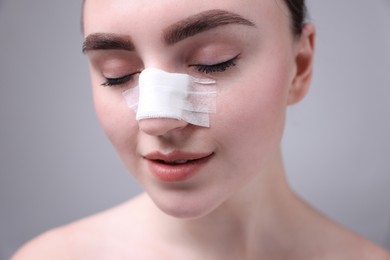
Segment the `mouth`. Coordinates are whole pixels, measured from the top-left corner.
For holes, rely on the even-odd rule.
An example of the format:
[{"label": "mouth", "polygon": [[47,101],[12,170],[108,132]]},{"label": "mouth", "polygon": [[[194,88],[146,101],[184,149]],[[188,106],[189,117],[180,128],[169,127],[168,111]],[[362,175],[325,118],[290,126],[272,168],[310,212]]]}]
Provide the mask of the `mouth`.
[{"label": "mouth", "polygon": [[153,160],[154,162],[166,165],[174,166],[178,165],[177,166],[186,164],[190,163],[194,163],[207,157],[207,156],[202,158],[196,159],[184,159],[176,160],[172,161],[159,159],[155,160]]},{"label": "mouth", "polygon": [[163,154],[159,152],[154,152],[146,155],[144,158],[147,162],[149,167],[150,172],[160,180],[166,182],[175,182],[187,180],[200,170],[203,166],[207,164],[211,157],[213,157],[214,153],[198,153],[176,152],[171,153],[167,154]]},{"label": "mouth", "polygon": [[212,153],[195,153],[175,152],[167,154],[163,154],[159,152],[154,152],[147,155],[143,157],[148,160],[153,161],[157,163],[174,166],[175,165],[181,165],[189,163],[192,163],[212,156],[214,154]]}]

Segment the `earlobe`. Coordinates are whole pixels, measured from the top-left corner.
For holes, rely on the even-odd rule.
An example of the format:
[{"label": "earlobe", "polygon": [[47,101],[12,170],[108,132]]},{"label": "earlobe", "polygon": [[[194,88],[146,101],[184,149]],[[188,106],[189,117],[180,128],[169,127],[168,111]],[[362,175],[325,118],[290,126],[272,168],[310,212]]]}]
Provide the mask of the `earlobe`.
[{"label": "earlobe", "polygon": [[304,98],[308,90],[311,81],[312,75],[314,55],[315,35],[315,29],[313,24],[308,23],[303,26],[301,37],[299,35],[295,57],[295,71],[293,79],[289,90],[288,97],[288,104],[291,105],[297,103]]}]

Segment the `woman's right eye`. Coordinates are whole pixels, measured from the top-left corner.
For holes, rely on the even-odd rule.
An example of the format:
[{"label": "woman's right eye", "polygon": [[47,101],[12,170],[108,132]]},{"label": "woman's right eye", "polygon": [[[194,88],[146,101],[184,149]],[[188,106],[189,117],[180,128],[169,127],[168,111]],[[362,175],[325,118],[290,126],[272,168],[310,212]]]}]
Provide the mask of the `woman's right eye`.
[{"label": "woman's right eye", "polygon": [[122,85],[131,81],[135,76],[135,75],[140,73],[141,72],[136,72],[120,77],[114,78],[110,78],[106,77],[106,81],[100,85],[107,87],[110,87],[115,86]]}]

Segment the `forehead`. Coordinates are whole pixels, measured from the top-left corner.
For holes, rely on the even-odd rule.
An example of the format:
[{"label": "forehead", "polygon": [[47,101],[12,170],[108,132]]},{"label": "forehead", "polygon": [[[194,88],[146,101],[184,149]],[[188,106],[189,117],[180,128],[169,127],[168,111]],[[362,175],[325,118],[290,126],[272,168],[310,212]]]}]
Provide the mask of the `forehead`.
[{"label": "forehead", "polygon": [[289,24],[289,18],[287,6],[283,0],[224,0],[202,1],[164,0],[157,1],[153,0],[89,0],[85,1],[84,12],[84,30],[86,35],[97,32],[127,33],[130,31],[139,31],[143,28],[162,28],[176,22],[198,13],[214,9],[230,11],[250,20],[260,27],[265,27],[268,25],[279,25],[284,27]]}]

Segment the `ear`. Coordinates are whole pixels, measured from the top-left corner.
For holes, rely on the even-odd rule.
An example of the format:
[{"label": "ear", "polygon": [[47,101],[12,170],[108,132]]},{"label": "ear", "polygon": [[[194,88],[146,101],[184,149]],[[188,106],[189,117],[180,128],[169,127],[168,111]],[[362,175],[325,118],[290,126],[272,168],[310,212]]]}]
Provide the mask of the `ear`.
[{"label": "ear", "polygon": [[293,77],[289,91],[288,96],[288,104],[291,105],[296,103],[303,99],[307,92],[311,81],[312,76],[313,62],[314,56],[315,34],[315,29],[313,24],[308,23],[303,26],[302,33],[297,40],[295,52],[295,59],[294,64],[295,68]]}]

